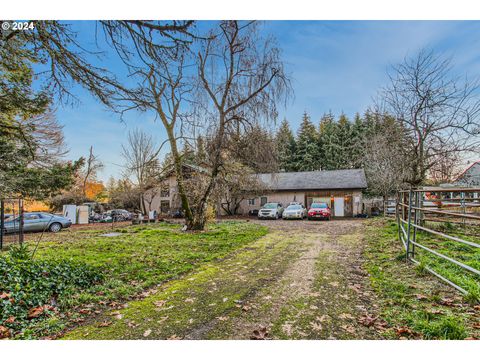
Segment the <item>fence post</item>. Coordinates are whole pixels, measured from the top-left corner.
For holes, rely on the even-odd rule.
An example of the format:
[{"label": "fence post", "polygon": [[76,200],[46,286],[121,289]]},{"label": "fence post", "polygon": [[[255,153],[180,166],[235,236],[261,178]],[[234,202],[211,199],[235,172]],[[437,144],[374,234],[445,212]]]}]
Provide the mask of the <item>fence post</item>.
[{"label": "fence post", "polygon": [[[419,216],[418,216],[420,212],[418,209],[419,207],[419,200],[420,192],[416,191],[415,193],[414,202],[415,207],[414,212],[414,220],[413,224],[416,225],[418,225],[419,220]],[[413,241],[414,243],[416,242],[416,238],[417,230],[416,226],[413,226]],[[411,254],[413,259],[415,256],[415,245],[416,244],[412,244],[412,252]]]},{"label": "fence post", "polygon": [[0,250],[3,249],[4,228],[4,211],[4,201],[2,198],[0,201]]},{"label": "fence post", "polygon": [[407,230],[406,249],[406,258],[407,262],[409,260],[410,252],[410,239],[411,233],[410,235],[411,229],[411,220],[412,200],[412,191],[410,188],[408,196],[408,214],[407,219],[408,217],[407,224],[408,222]]},{"label": "fence post", "polygon": [[18,200],[19,208],[19,244],[22,245],[24,241],[24,215],[23,200],[21,199]]}]

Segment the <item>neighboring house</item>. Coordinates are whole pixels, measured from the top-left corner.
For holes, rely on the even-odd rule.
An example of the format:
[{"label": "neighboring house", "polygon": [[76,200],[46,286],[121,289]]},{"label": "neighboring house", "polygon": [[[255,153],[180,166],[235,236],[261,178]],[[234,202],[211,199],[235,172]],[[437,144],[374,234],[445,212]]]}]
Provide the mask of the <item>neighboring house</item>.
[{"label": "neighboring house", "polygon": [[364,171],[363,169],[352,169],[350,170],[316,171],[300,172],[285,172],[266,174],[260,174],[256,175],[261,182],[265,185],[266,190],[264,195],[242,201],[240,208],[241,213],[246,214],[253,210],[257,210],[267,202],[280,202],[285,206],[292,202],[299,202],[303,204],[308,208],[314,202],[326,202],[331,207],[333,216],[340,217],[345,217],[354,216],[362,212],[362,190],[367,189],[367,183]]},{"label": "neighboring house", "polygon": [[[345,217],[354,216],[362,212],[362,190],[367,188],[366,176],[363,169],[352,169],[350,170],[316,171],[300,172],[285,172],[254,175],[265,189],[263,195],[242,200],[239,207],[239,214],[248,215],[251,210],[259,210],[266,202],[279,202],[286,206],[291,202],[299,202],[308,207],[314,202],[327,202],[332,210],[332,215],[338,217]],[[180,208],[180,201],[176,190],[177,188],[176,179],[174,171],[170,171],[165,175],[161,192],[156,189],[151,204],[151,209],[156,210],[161,214],[170,215]],[[185,165],[186,177],[191,176],[203,169],[194,166]]]},{"label": "neighboring house", "polygon": [[454,184],[458,186],[476,187],[480,186],[480,161],[476,161],[467,168],[456,180]]}]

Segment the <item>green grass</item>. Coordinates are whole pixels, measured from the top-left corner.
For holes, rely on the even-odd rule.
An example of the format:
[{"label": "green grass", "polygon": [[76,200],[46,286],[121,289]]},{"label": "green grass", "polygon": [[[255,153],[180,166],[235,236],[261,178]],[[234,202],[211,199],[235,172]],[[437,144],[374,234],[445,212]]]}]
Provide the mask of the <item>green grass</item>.
[{"label": "green grass", "polygon": [[[266,228],[255,224],[231,221],[209,226],[208,232],[182,233],[179,225],[163,224],[134,226],[117,230],[122,235],[115,237],[101,236],[102,232],[85,231],[84,237],[82,231],[75,232],[70,239],[64,235],[41,243],[35,256],[35,260],[59,263],[67,261],[74,264],[80,264],[99,271],[102,275],[103,281],[74,294],[56,299],[61,314],[57,317],[48,317],[42,322],[36,322],[33,329],[28,329],[16,335],[20,338],[42,336],[50,334],[44,328],[51,328],[53,333],[64,328],[70,319],[79,317],[77,310],[86,306],[92,309],[108,302],[125,300],[136,296],[146,289],[189,272],[198,268],[203,264],[224,258],[236,250],[258,239],[268,233]],[[10,289],[2,289],[0,283],[0,293]]]},{"label": "green grass", "polygon": [[[458,291],[446,285],[425,271],[425,266],[436,266],[435,270],[451,277],[460,276],[458,270],[454,270],[440,262],[427,262],[423,254],[417,253],[418,258],[422,259],[420,267],[406,261],[403,247],[398,237],[398,228],[394,222],[380,219],[370,221],[367,231],[366,269],[369,273],[372,285],[380,297],[382,305],[382,317],[390,323],[391,329],[386,333],[387,337],[395,338],[401,335],[396,331],[403,326],[412,330],[412,334],[402,333],[401,336],[429,339],[463,339],[467,337],[480,337],[480,332],[478,328],[478,312],[472,305],[468,304]],[[461,250],[455,244],[450,248],[443,243],[441,252],[457,252]],[[426,243],[433,240],[420,233],[418,239],[420,243]],[[472,284],[475,280],[471,278]]]},{"label": "green grass", "polygon": [[[465,297],[471,302],[476,303],[480,302],[480,276],[476,275],[461,267],[417,247],[415,259],[421,262],[422,266],[430,268],[466,290],[468,293]],[[469,245],[450,240],[424,232],[417,232],[417,242],[432,249],[437,252],[459,261],[476,269],[480,269],[480,248],[476,248]],[[473,235],[470,231],[464,231],[461,226],[451,224],[451,223],[442,224],[434,223],[428,223],[427,226],[435,230],[443,232],[474,243],[479,243],[480,234]]]}]

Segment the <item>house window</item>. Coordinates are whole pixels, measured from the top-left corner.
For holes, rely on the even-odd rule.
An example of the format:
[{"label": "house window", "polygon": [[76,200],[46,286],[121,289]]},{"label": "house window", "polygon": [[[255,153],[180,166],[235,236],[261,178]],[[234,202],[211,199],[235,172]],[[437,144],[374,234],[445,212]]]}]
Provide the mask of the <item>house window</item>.
[{"label": "house window", "polygon": [[248,200],[248,205],[255,205],[255,198],[253,198],[251,199]]},{"label": "house window", "polygon": [[170,195],[170,190],[168,185],[164,186],[162,186],[160,196],[163,197],[169,197]]},{"label": "house window", "polygon": [[164,214],[168,214],[170,210],[170,202],[167,200],[162,200],[160,203],[160,212]]},{"label": "house window", "polygon": [[267,202],[267,197],[261,197],[260,200],[261,200],[261,204],[259,205],[264,206]]}]

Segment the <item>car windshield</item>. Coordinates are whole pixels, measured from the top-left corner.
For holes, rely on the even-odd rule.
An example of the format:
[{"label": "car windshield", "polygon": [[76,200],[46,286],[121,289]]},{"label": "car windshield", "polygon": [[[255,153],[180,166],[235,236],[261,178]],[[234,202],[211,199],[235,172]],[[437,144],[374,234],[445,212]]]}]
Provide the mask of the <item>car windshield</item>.
[{"label": "car windshield", "polygon": [[268,203],[264,205],[264,208],[267,209],[275,209],[277,207],[277,203]]},{"label": "car windshield", "polygon": [[291,205],[287,207],[287,210],[300,210],[303,208],[299,205]]},{"label": "car windshield", "polygon": [[325,203],[313,203],[311,207],[312,208],[316,209],[321,208],[328,208],[328,205]]}]

